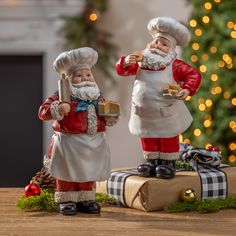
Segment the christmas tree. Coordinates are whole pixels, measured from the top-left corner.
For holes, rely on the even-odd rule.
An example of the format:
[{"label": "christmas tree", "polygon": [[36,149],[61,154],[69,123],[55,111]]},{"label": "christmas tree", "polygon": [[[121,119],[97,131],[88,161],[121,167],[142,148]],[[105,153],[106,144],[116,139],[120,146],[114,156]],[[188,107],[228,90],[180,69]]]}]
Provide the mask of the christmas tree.
[{"label": "christmas tree", "polygon": [[182,137],[184,142],[190,142],[193,146],[206,147],[210,145],[219,147],[226,162],[236,164],[236,66],[235,62],[236,56],[236,23],[235,0],[187,0],[188,4],[192,5],[192,12],[188,23],[192,36],[189,46],[183,50],[183,59],[188,62],[200,71],[203,77],[201,86],[198,92],[192,98],[188,98],[187,104],[193,116],[194,120],[192,125]]}]

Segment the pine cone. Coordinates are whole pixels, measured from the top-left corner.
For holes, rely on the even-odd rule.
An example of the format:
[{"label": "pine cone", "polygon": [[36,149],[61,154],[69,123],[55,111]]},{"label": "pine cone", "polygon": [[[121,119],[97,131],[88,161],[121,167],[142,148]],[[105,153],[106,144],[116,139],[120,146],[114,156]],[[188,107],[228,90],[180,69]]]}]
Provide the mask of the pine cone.
[{"label": "pine cone", "polygon": [[45,168],[43,168],[38,172],[37,172],[35,176],[31,179],[30,183],[32,184],[36,184],[37,185],[41,188],[48,189],[54,189],[56,186],[56,182],[55,178],[52,177]]}]

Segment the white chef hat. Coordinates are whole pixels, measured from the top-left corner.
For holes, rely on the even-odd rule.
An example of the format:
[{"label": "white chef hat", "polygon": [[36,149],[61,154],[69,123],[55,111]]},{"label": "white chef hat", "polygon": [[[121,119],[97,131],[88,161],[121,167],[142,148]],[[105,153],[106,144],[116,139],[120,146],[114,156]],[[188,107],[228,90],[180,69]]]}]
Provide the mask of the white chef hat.
[{"label": "white chef hat", "polygon": [[98,57],[98,53],[93,49],[89,47],[80,47],[82,48],[75,49],[70,51],[62,52],[55,60],[53,64],[56,71],[60,74],[64,73],[69,76],[74,72],[77,70],[86,68],[90,69],[96,64]]},{"label": "white chef hat", "polygon": [[152,36],[153,38],[157,38],[159,36],[163,37],[167,39],[172,43],[175,48],[176,45],[185,46],[186,46],[190,40],[190,34],[188,30],[185,26],[174,19],[169,17],[158,17],[150,20],[147,27],[149,32]]}]

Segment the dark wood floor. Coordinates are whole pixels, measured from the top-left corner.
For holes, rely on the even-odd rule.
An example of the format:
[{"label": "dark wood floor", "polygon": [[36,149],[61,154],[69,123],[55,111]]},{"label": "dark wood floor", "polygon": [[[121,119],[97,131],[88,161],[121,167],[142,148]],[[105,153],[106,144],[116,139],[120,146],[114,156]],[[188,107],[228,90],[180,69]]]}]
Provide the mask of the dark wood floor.
[{"label": "dark wood floor", "polygon": [[178,213],[152,212],[148,213],[132,209],[128,209],[117,207],[106,206],[102,208],[102,213],[98,215],[79,214],[75,216],[63,216],[57,213],[33,212],[25,212],[17,209],[15,205],[17,200],[23,193],[23,189],[4,188],[0,188],[0,236],[12,235],[16,236],[20,235],[29,236],[51,236],[102,235],[140,235],[145,236],[150,235],[167,236],[215,236],[224,235],[230,236],[236,235],[236,210],[227,210],[212,214],[185,213],[177,214]]}]

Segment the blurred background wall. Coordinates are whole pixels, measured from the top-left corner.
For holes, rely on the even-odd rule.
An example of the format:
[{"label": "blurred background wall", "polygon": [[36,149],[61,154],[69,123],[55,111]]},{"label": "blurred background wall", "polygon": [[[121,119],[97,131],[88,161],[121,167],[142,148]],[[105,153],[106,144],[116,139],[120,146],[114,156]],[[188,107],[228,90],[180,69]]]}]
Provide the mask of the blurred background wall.
[{"label": "blurred background wall", "polygon": [[[12,98],[2,116],[6,118],[0,121],[6,129],[2,133],[0,143],[4,162],[1,168],[3,183],[7,183],[10,175],[14,179],[22,179],[16,184],[24,185],[25,179],[31,178],[41,166],[42,158],[47,149],[52,132],[51,123],[38,121],[37,112],[41,102],[54,92],[57,88],[58,75],[54,72],[52,64],[57,55],[63,50],[63,38],[58,36],[58,31],[63,23],[59,16],[78,14],[83,7],[85,1],[79,0],[0,0],[0,62],[6,62],[7,56],[10,63],[0,63],[1,80],[6,82],[0,86],[1,101],[8,101],[8,97]],[[190,9],[186,5],[184,0],[150,0],[146,1],[140,0],[110,0],[107,12],[100,19],[99,26],[112,34],[114,43],[120,47],[119,56],[128,54],[137,50],[143,49],[152,39],[147,30],[147,24],[151,18],[159,16],[169,16],[186,23]],[[143,161],[140,140],[129,133],[128,126],[130,111],[131,96],[134,77],[122,78],[115,74],[116,86],[110,83],[95,70],[94,75],[99,79],[98,84],[106,97],[120,102],[122,115],[118,124],[113,128],[108,128],[107,136],[111,151],[112,167],[134,167]],[[19,60],[23,63],[19,56],[32,56],[38,58],[42,70],[39,74],[31,65],[32,71],[30,75],[27,71],[27,59],[23,67],[22,75],[16,61]],[[16,113],[12,113],[12,105],[25,108],[28,118],[26,125],[24,109],[20,109]],[[37,86],[32,77],[36,72],[42,81]],[[10,128],[13,122],[23,129],[19,130]],[[42,138],[42,142],[34,147],[35,140]],[[37,98],[32,105],[29,101],[38,93]],[[9,136],[8,147],[4,142],[6,136]],[[15,96],[12,85],[20,95]],[[13,143],[20,143],[18,150]],[[20,80],[28,74],[28,80]],[[10,79],[13,85],[7,84]],[[9,78],[9,71],[13,72]]]}]

